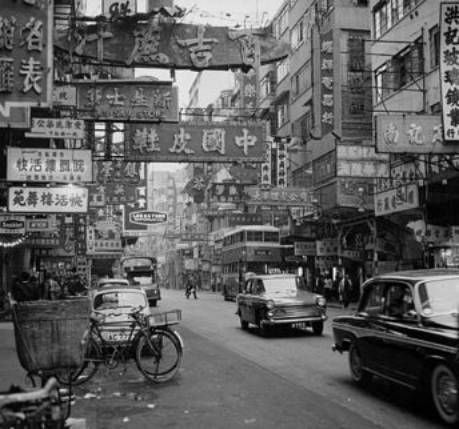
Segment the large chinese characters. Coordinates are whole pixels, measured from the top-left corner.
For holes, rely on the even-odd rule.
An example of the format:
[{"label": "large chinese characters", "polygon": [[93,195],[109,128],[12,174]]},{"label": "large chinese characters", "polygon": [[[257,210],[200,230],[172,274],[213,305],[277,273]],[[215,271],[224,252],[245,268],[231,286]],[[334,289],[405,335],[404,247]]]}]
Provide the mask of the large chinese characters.
[{"label": "large chinese characters", "polygon": [[126,147],[126,159],[134,161],[181,162],[228,162],[240,160],[248,162],[262,162],[264,154],[266,137],[266,126],[265,122],[241,123],[192,123],[182,122],[177,125],[162,123],[157,125],[137,123],[129,125]]},{"label": "large chinese characters", "polygon": [[4,115],[8,116],[10,104],[29,106],[40,104],[44,105],[50,100],[51,86],[52,47],[51,10],[51,3],[31,0],[4,0],[0,12],[0,109]]},{"label": "large chinese characters", "polygon": [[459,140],[459,2],[450,3],[440,3],[440,72],[443,124],[445,141],[455,141]]}]

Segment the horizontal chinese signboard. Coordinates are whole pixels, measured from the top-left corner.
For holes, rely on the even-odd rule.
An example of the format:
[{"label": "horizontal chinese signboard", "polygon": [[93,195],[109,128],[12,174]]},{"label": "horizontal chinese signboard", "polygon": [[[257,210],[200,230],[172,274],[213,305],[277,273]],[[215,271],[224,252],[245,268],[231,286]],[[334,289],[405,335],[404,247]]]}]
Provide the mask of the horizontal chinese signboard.
[{"label": "horizontal chinese signboard", "polygon": [[263,215],[259,214],[239,213],[241,214],[232,214],[228,215],[228,226],[251,225],[261,225],[263,222]]},{"label": "horizontal chinese signboard", "polygon": [[409,184],[407,185],[402,185],[394,189],[388,190],[387,191],[375,194],[374,198],[375,204],[375,215],[380,216],[411,209],[419,208],[419,199],[418,186],[415,184]]},{"label": "horizontal chinese signboard", "polygon": [[446,145],[444,144],[441,120],[441,116],[427,115],[411,115],[376,115],[376,147],[378,152],[397,153],[459,153],[459,147],[454,145]]},{"label": "horizontal chinese signboard", "polygon": [[294,207],[304,206],[308,207],[308,211],[313,211],[313,194],[311,190],[300,188],[286,187],[288,188],[269,188],[265,189],[257,186],[252,186],[250,187],[246,187],[246,193],[248,197],[247,204],[254,204],[270,206],[296,206]]},{"label": "horizontal chinese signboard", "polygon": [[63,182],[67,183],[76,182],[92,182],[92,169],[91,150],[49,149],[7,147],[7,180],[12,181],[19,181],[26,182],[30,181],[39,182]]},{"label": "horizontal chinese signboard", "polygon": [[38,218],[26,219],[26,231],[31,233],[36,232],[53,232],[57,230],[57,220],[55,215],[49,215],[42,218]]},{"label": "horizontal chinese signboard", "polygon": [[207,241],[208,237],[209,236],[205,233],[191,232],[181,232],[179,237],[181,241],[192,241],[190,242],[199,241]]},{"label": "horizontal chinese signboard", "polygon": [[51,233],[45,233],[43,232],[38,234],[38,233],[30,235],[27,239],[25,245],[42,249],[47,248],[58,248],[61,243],[59,236],[56,236]]},{"label": "horizontal chinese signboard", "polygon": [[[52,14],[53,2],[24,0],[20,1],[1,1],[0,46],[0,108],[1,116],[5,119],[10,118],[11,108],[37,106],[46,107],[51,100],[51,92],[53,72],[53,58],[52,53],[53,43],[53,27]],[[0,126],[4,125],[2,120]]]},{"label": "horizontal chinese signboard", "polygon": [[337,255],[338,253],[338,242],[336,238],[328,238],[330,239],[317,240],[316,243],[316,255],[319,256],[324,256]]},{"label": "horizontal chinese signboard", "polygon": [[[103,32],[97,24],[85,27],[78,26],[73,35],[69,35],[67,30],[56,35],[55,45],[66,52],[116,65],[157,67],[183,69],[214,69],[227,70],[234,67],[249,66],[255,64],[256,44],[260,46],[261,63],[275,62],[288,56],[290,49],[289,43],[277,40],[263,29],[254,32],[246,30],[238,31],[225,27],[207,26],[178,23],[173,19],[157,20],[153,15],[147,24],[145,20],[131,21],[129,25],[121,25],[117,22],[105,25]],[[74,40],[79,40],[75,45]]]},{"label": "horizontal chinese signboard", "polygon": [[85,80],[83,81],[73,81],[77,89],[77,105],[80,112],[79,116],[83,119],[122,121],[162,122],[166,121],[173,122],[178,122],[178,89],[171,82],[131,80],[101,80],[91,81]]},{"label": "horizontal chinese signboard", "polygon": [[315,256],[316,254],[316,242],[314,241],[307,242],[304,241],[300,242],[294,242],[294,255],[299,256]]},{"label": "horizontal chinese signboard", "polygon": [[73,186],[66,186],[64,187],[10,187],[8,190],[8,207],[10,212],[35,213],[86,213],[88,208],[88,192],[86,188]]},{"label": "horizontal chinese signboard", "polygon": [[26,133],[26,137],[37,138],[43,138],[50,139],[48,138],[75,139],[83,139],[85,136],[85,130],[84,121],[64,118],[32,118],[31,131],[30,133]]},{"label": "horizontal chinese signboard", "polygon": [[210,122],[194,123],[182,122],[178,124],[172,124],[162,123],[157,125],[149,124],[130,124],[128,130],[125,158],[131,161],[174,162],[231,162],[235,161],[256,162],[263,162],[267,132],[267,124],[261,121],[244,123]]},{"label": "horizontal chinese signboard", "polygon": [[87,227],[87,232],[86,253],[89,255],[95,255],[99,253],[115,252],[122,253],[122,245],[120,233],[120,226],[114,222],[100,221]]},{"label": "horizontal chinese signboard", "polygon": [[25,216],[21,216],[5,214],[1,214],[0,217],[0,234],[25,234]]},{"label": "horizontal chinese signboard", "polygon": [[147,211],[141,210],[143,211],[137,211],[129,213],[130,221],[131,223],[143,225],[149,225],[167,222],[167,213],[158,212],[152,211]]}]

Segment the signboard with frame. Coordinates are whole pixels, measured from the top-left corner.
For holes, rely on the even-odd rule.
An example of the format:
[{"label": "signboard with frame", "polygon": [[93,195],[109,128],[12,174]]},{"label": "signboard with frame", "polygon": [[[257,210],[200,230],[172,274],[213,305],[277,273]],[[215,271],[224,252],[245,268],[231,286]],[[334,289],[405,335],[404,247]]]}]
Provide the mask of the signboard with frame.
[{"label": "signboard with frame", "polygon": [[33,1],[9,1],[2,1],[2,35],[0,47],[0,127],[8,126],[12,117],[12,109],[28,109],[32,106],[47,107],[51,101],[53,58],[53,2]]},{"label": "signboard with frame", "polygon": [[87,188],[70,185],[59,187],[10,187],[8,190],[8,208],[10,212],[33,213],[86,213],[88,209],[88,192]]},{"label": "signboard with frame", "polygon": [[92,156],[90,150],[50,149],[7,147],[7,181],[36,182],[63,182],[67,183],[78,182],[92,182]]},{"label": "signboard with frame", "polygon": [[44,138],[48,139],[52,138],[61,139],[81,139],[85,138],[85,126],[84,121],[79,119],[59,118],[32,118],[31,131],[25,134],[26,137],[35,138]]},{"label": "signboard with frame", "polygon": [[25,234],[25,216],[12,215],[8,214],[0,214],[0,234]]},{"label": "signboard with frame", "polygon": [[129,124],[125,150],[125,159],[130,161],[161,162],[231,162],[235,161],[254,162],[263,162],[265,154],[265,144],[267,137],[267,123],[261,121],[244,123],[232,122],[181,122],[177,124]]},{"label": "signboard with frame", "polygon": [[72,82],[77,88],[77,107],[81,113],[78,115],[82,119],[89,119],[101,121],[108,121],[127,122],[131,121],[152,122],[178,122],[178,86],[172,86],[172,82],[160,81],[130,80],[77,80]]},{"label": "signboard with frame", "polygon": [[396,188],[375,194],[374,198],[375,208],[375,216],[381,216],[412,209],[419,208],[419,193],[417,184],[408,184],[404,185],[401,185]]},{"label": "signboard with frame", "polygon": [[376,115],[376,148],[378,152],[385,153],[415,153],[419,154],[448,153],[455,153],[459,152],[459,148],[454,145],[444,145],[445,141],[443,137],[441,116],[435,115],[416,115],[412,114],[396,115]]}]

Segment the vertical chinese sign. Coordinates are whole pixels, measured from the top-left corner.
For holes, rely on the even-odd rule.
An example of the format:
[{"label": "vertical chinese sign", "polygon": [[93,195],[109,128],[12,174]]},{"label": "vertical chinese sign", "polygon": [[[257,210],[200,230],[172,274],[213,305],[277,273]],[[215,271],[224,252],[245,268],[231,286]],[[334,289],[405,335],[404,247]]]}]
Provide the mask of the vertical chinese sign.
[{"label": "vertical chinese sign", "polygon": [[272,170],[271,166],[272,160],[272,140],[270,137],[265,144],[265,154],[263,159],[263,163],[261,165],[261,176],[260,185],[272,185],[272,177],[271,179]]},{"label": "vertical chinese sign", "polygon": [[459,2],[445,2],[440,4],[440,74],[441,96],[444,137],[445,141],[450,142],[459,140],[459,64],[457,47],[459,46]]},{"label": "vertical chinese sign", "polygon": [[52,81],[52,1],[16,0],[3,0],[0,15],[0,127],[11,125],[10,118],[15,117],[18,110],[26,110],[32,106],[45,106],[51,101]]},{"label": "vertical chinese sign", "polygon": [[331,132],[334,128],[334,89],[333,66],[333,32],[331,31],[323,35],[322,35],[320,48],[321,60],[321,121],[322,135],[325,135]]},{"label": "vertical chinese sign", "polygon": [[287,187],[287,169],[286,165],[287,159],[287,143],[286,139],[281,139],[277,144],[277,187]]}]

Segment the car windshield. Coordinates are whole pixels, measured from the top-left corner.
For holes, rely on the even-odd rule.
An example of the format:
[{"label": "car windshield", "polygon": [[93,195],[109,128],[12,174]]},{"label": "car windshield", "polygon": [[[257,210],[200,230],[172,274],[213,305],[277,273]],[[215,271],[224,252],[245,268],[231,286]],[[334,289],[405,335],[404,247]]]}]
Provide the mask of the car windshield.
[{"label": "car windshield", "polygon": [[455,314],[459,313],[459,278],[453,279],[432,280],[419,285],[419,296],[421,303],[422,311],[425,316],[439,315],[444,314]]},{"label": "car windshield", "polygon": [[121,292],[117,292],[113,291],[97,295],[94,299],[94,309],[97,310],[110,309],[114,309],[122,307],[129,308],[141,307],[145,307],[145,297],[141,293]]},{"label": "car windshield", "polygon": [[99,287],[126,287],[127,285],[127,283],[125,282],[101,282],[100,284],[99,282]]},{"label": "car windshield", "polygon": [[295,294],[299,290],[308,290],[303,279],[299,277],[295,277],[280,277],[263,279],[263,283],[265,288],[266,293],[287,294]]}]

